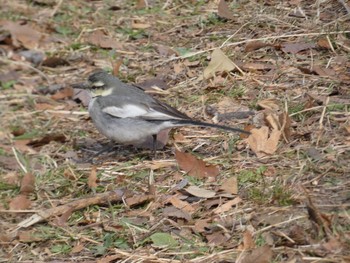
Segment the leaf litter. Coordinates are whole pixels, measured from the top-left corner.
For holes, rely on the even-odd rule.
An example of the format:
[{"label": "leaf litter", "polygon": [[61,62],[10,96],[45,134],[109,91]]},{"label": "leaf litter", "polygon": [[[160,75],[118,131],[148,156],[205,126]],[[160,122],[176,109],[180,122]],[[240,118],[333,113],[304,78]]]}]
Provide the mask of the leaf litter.
[{"label": "leaf litter", "polygon": [[[13,1],[4,5],[0,40],[2,49],[0,111],[2,126],[0,130],[0,180],[2,199],[0,206],[2,251],[8,261],[62,261],[66,260],[111,262],[115,261],[190,262],[228,262],[313,261],[346,262],[349,257],[347,198],[349,102],[348,15],[341,1],[310,6],[302,1],[232,3],[224,1],[204,1],[184,3],[180,1],[139,1],[135,4],[124,2],[113,5],[100,1],[71,1],[20,3]],[[252,134],[247,138],[220,131],[186,127],[164,134],[156,160],[151,161],[149,150],[124,146],[98,158],[98,165],[72,163],[72,159],[90,156],[107,141],[95,130],[86,114],[89,97],[79,93],[72,84],[85,81],[88,74],[98,68],[108,69],[128,83],[145,83],[145,87],[159,86],[151,94],[197,119],[248,128]]]}]

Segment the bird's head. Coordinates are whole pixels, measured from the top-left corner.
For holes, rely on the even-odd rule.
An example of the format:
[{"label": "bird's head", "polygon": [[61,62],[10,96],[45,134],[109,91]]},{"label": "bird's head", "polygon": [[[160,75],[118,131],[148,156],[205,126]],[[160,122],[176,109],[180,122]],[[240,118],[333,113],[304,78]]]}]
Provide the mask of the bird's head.
[{"label": "bird's head", "polygon": [[116,77],[110,74],[105,71],[99,71],[92,73],[88,78],[88,80],[89,84],[87,89],[90,90],[91,93],[93,97],[100,96],[107,96],[111,94],[112,94],[114,88],[121,84],[120,80]]}]

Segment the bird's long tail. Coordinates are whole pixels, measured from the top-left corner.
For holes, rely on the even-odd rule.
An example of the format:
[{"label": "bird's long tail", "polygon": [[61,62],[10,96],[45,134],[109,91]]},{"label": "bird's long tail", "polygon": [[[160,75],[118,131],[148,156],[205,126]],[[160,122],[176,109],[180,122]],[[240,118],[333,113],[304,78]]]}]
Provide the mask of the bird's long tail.
[{"label": "bird's long tail", "polygon": [[248,131],[247,131],[237,128],[230,127],[228,126],[215,124],[198,121],[192,120],[176,120],[174,123],[179,125],[180,126],[184,125],[185,126],[189,125],[205,127],[210,127],[224,130],[232,132],[237,132],[245,134],[252,134]]}]

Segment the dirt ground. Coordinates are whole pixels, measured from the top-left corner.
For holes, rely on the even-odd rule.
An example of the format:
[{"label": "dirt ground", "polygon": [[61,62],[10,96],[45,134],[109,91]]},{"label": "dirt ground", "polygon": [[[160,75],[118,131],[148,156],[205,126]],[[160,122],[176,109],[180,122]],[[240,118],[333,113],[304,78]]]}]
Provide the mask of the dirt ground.
[{"label": "dirt ground", "polygon": [[[183,0],[151,1],[45,0],[17,1],[1,0],[0,40],[0,262],[258,262],[350,262],[350,112],[350,1],[333,1],[187,1]],[[154,156],[148,146],[116,145],[113,151],[94,156],[97,152],[110,142],[96,130],[87,113],[89,95],[75,85],[86,81],[90,74],[99,69],[106,70],[128,83],[136,84],[160,100],[169,104],[197,120],[240,128],[251,132],[249,136],[210,128],[184,127],[163,132],[158,138],[163,145]]]}]

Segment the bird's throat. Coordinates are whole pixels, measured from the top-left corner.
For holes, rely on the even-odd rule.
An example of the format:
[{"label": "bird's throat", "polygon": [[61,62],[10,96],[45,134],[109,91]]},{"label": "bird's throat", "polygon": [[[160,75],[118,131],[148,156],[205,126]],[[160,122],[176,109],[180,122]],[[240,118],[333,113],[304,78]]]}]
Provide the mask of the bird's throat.
[{"label": "bird's throat", "polygon": [[92,95],[92,97],[105,96],[111,95],[113,91],[113,88],[105,89],[107,88],[97,88],[91,91]]}]

